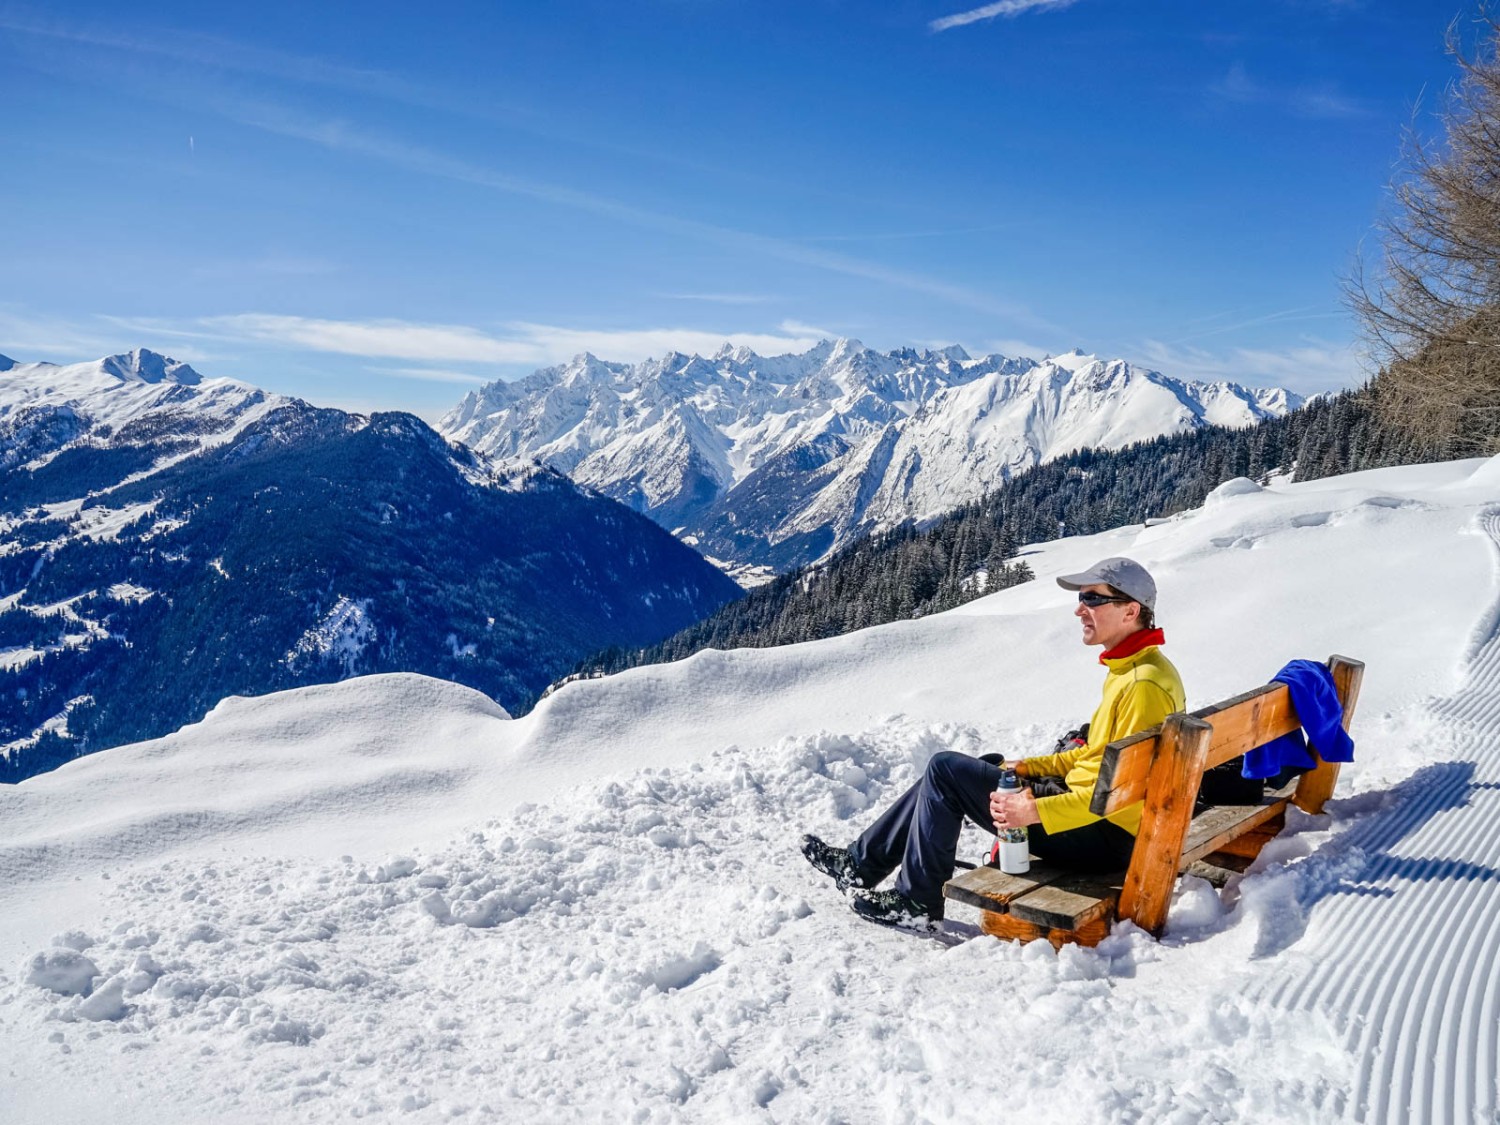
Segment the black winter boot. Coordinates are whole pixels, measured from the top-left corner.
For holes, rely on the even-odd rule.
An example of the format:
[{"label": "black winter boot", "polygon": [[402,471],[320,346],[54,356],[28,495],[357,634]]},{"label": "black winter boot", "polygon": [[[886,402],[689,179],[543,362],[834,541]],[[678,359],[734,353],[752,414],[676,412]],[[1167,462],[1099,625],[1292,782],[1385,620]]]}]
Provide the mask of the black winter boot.
[{"label": "black winter boot", "polygon": [[834,879],[837,890],[847,893],[851,887],[863,887],[862,882],[855,864],[848,850],[830,845],[814,835],[804,835],[802,843],[801,852],[813,867]]},{"label": "black winter boot", "polygon": [[942,919],[940,914],[936,916],[926,907],[895,890],[871,891],[855,894],[851,903],[853,910],[863,918],[883,925],[925,933],[933,933],[941,930]]}]

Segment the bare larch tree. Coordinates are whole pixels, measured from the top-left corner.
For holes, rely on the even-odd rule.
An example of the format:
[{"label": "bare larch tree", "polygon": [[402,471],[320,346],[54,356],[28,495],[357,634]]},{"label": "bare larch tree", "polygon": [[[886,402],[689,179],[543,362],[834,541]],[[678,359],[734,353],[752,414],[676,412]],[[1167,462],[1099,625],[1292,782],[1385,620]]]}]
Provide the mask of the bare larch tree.
[{"label": "bare larch tree", "polygon": [[1459,455],[1500,453],[1500,57],[1500,24],[1485,14],[1475,49],[1466,49],[1458,22],[1450,26],[1446,43],[1460,70],[1438,114],[1442,139],[1425,140],[1415,124],[1406,131],[1403,159],[1392,187],[1390,205],[1377,228],[1382,254],[1373,270],[1357,264],[1345,290],[1381,370],[1372,383],[1376,406],[1384,420]]}]

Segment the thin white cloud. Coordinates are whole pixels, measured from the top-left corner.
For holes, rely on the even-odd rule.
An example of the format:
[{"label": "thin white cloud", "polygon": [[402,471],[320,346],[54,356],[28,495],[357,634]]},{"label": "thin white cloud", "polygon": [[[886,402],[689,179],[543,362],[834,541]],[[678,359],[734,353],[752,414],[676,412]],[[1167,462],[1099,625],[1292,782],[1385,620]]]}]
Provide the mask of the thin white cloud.
[{"label": "thin white cloud", "polygon": [[[21,14],[19,9],[0,8],[0,29],[43,42],[51,41],[110,53],[109,82],[114,89],[124,79],[116,59],[127,54],[168,59],[184,65],[171,68],[176,73],[190,68],[209,73],[228,73],[286,84],[315,86],[470,118],[537,136],[555,144],[559,142],[707,174],[807,194],[847,199],[847,189],[827,190],[809,186],[807,182],[750,171],[743,163],[727,167],[704,162],[681,150],[647,148],[596,135],[560,118],[550,109],[525,101],[498,102],[492,97],[477,98],[470,91],[448,90],[389,71],[347,65],[327,56],[306,56],[200,33],[161,27],[139,34],[110,29],[94,21],[85,26]],[[161,68],[155,67],[146,80],[154,97],[162,95]],[[79,67],[72,61],[47,68],[60,77],[74,77]]]},{"label": "thin white cloud", "polygon": [[1242,105],[1263,105],[1302,117],[1318,119],[1345,119],[1366,116],[1370,111],[1366,105],[1328,83],[1284,87],[1268,85],[1251,78],[1243,63],[1237,62],[1230,66],[1224,77],[1209,86],[1209,92],[1223,100]]},{"label": "thin white cloud", "polygon": [[385,375],[404,379],[451,384],[483,385],[493,382],[493,377],[481,376],[466,372],[429,368],[406,368],[372,367],[368,369],[375,374]]},{"label": "thin white cloud", "polygon": [[[38,314],[16,305],[0,305],[0,353],[18,362],[51,362],[63,364],[88,361],[129,350],[137,345],[139,333],[124,338],[114,328],[112,319],[102,317],[73,320]],[[173,357],[190,363],[197,363],[211,358],[210,353],[191,344],[175,347]],[[194,333],[193,338],[203,338],[203,333]]]},{"label": "thin white cloud", "polygon": [[771,303],[775,298],[767,295],[705,292],[706,293],[660,293],[656,295],[665,299],[734,305],[745,305]]},{"label": "thin white cloud", "polygon": [[809,242],[855,242],[905,240],[952,237],[1017,229],[1022,223],[1014,221],[956,228],[939,228],[854,234],[800,235],[798,240]]},{"label": "thin white cloud", "polygon": [[1278,311],[1226,322],[1224,318],[1230,314],[1219,314],[1201,323],[1205,325],[1177,338],[1173,343],[1182,344],[1189,341],[1268,324],[1337,319],[1343,319],[1347,314],[1340,311],[1317,306],[1305,306]]},{"label": "thin white cloud", "polygon": [[1028,358],[1039,361],[1045,356],[1053,355],[1064,349],[1037,344],[1033,342],[1016,339],[998,339],[988,341],[983,345],[982,354],[998,354],[1010,358]]},{"label": "thin white cloud", "polygon": [[418,323],[387,319],[361,321],[335,320],[269,314],[239,314],[201,319],[198,324],[227,336],[294,346],[316,351],[359,356],[449,362],[474,362],[504,364],[532,362],[536,349],[525,341],[500,339],[468,326]]},{"label": "thin white cloud", "polygon": [[984,6],[931,21],[928,29],[935,33],[966,25],[998,18],[1013,18],[1029,11],[1041,11],[1058,10],[1072,6],[1078,0],[999,0]]},{"label": "thin white cloud", "polygon": [[[420,323],[389,319],[369,320],[337,320],[266,314],[241,314],[200,319],[198,329],[225,336],[323,352],[374,358],[532,366],[561,362],[585,351],[610,360],[635,361],[672,352],[713,354],[726,344],[770,355],[806,351],[823,336],[807,326],[786,321],[777,332],[723,334],[691,328],[661,328],[618,330],[577,329],[518,321],[505,325],[503,333],[487,332],[470,326]],[[416,372],[455,374],[440,368],[401,368],[391,372],[419,378]]]},{"label": "thin white cloud", "polygon": [[417,106],[439,109],[460,109],[455,99],[389,72],[344,65],[325,57],[304,56],[201,33],[159,29],[145,35],[130,34],[93,24],[87,26],[23,15],[14,10],[0,10],[0,30],[35,38],[163,58],[200,67],[244,73],[377,96]]},{"label": "thin white cloud", "polygon": [[[196,92],[192,108],[213,112],[243,125],[424,174],[480,186],[653,229],[927,295],[1038,331],[1052,327],[1023,304],[909,271],[772,236],[763,235],[639,207],[585,191],[534,180],[485,167],[422,146],[382,136],[345,122],[314,119],[267,101],[253,103],[210,92]],[[204,36],[165,32],[149,37],[78,27],[0,11],[0,29],[35,37],[130,52],[154,53],[194,64],[260,74],[287,81],[318,83],[359,93],[376,94],[411,104],[446,109],[461,108],[455,100],[393,74],[332,64],[316,58],[286,54]],[[1075,0],[1009,0],[1013,2],[1071,3]],[[165,96],[157,86],[151,96]]]},{"label": "thin white cloud", "polygon": [[786,336],[801,339],[811,338],[815,341],[827,339],[835,339],[849,334],[847,332],[816,326],[792,319],[784,319],[778,326],[778,331]]},{"label": "thin white cloud", "polygon": [[1132,350],[1140,362],[1169,376],[1204,381],[1231,381],[1250,386],[1280,386],[1304,395],[1337,390],[1360,384],[1367,375],[1357,346],[1306,337],[1302,342],[1283,348],[1235,347],[1219,352],[1148,339]]},{"label": "thin white cloud", "polygon": [[193,363],[234,356],[248,345],[265,345],[278,352],[302,351],[377,360],[417,361],[369,368],[373,372],[407,379],[480,384],[494,379],[446,365],[454,364],[504,368],[528,368],[563,362],[586,351],[608,360],[633,362],[673,352],[712,355],[725,346],[747,347],[765,356],[801,352],[840,333],[788,319],[765,331],[716,332],[699,328],[583,329],[516,320],[487,330],[469,325],[415,322],[391,318],[335,319],[256,313],[210,316],[184,320],[98,315],[73,321],[38,316],[20,306],[0,304],[0,352],[19,362],[49,361],[66,363],[90,360],[139,346],[168,351],[175,357]]},{"label": "thin white cloud", "polygon": [[788,334],[784,323],[780,333],[737,333],[721,334],[692,329],[600,330],[575,330],[544,325],[520,323],[509,327],[524,333],[531,344],[547,355],[548,361],[556,362],[586,351],[611,360],[636,361],[674,351],[689,354],[712,355],[725,345],[748,348],[762,355],[778,355],[805,351],[815,345],[822,336],[816,333]]},{"label": "thin white cloud", "polygon": [[337,121],[312,121],[287,112],[283,107],[260,105],[227,112],[242,124],[422,173],[609,217],[630,224],[671,233],[924,294],[1041,331],[1055,327],[1023,305],[916,273],[783,239],[642,208],[591,193],[500,172],[417,145],[385,137]]}]

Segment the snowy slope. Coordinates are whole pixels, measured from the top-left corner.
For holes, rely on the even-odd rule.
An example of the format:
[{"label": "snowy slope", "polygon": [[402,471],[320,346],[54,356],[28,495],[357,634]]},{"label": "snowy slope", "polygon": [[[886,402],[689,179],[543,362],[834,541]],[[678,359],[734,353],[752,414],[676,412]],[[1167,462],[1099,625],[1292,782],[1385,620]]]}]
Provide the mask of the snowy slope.
[{"label": "snowy slope", "polygon": [[491,454],[538,457],[583,483],[632,505],[685,536],[729,567],[758,565],[784,569],[810,561],[871,531],[931,519],[996,487],[1017,472],[1079,448],[1118,448],[1142,439],[1211,424],[1238,426],[1291,410],[1302,400],[1286,391],[1178,381],[1119,360],[1105,361],[1076,351],[1040,362],[993,355],[974,360],[959,348],[878,353],[853,340],[825,341],[804,354],[769,358],[728,347],[712,358],[674,354],[637,365],[605,362],[587,354],[516,383],[497,382],[470,394],[438,424],[440,432]]},{"label": "snowy slope", "polygon": [[[0,1039],[11,1073],[0,1087],[0,1118],[66,1121],[332,1121],[359,1115],[416,1119],[903,1121],[1056,1118],[1064,1090],[1069,1121],[1490,1121],[1497,1105],[1497,908],[1490,887],[1500,865],[1499,756],[1498,460],[1385,470],[1267,489],[1232,481],[1199,510],[1150,526],[1052,542],[1025,553],[1040,579],[933,617],[786,649],[717,653],[567,686],[522,720],[508,720],[462,689],[417,677],[376,677],[222,705],[202,723],[159,741],[108,751],[0,792]],[[1101,675],[1051,577],[1113,552],[1133,554],[1157,573],[1169,646],[1197,706],[1263,681],[1288,658],[1342,652],[1370,662],[1355,730],[1360,749],[1325,817],[1298,816],[1238,885],[1185,884],[1160,944],[1123,926],[1097,951],[1001,944],[952,919],[952,946],[867,927],[795,851],[802,830],[849,838],[939,749],[1033,751],[1090,709]]]}]

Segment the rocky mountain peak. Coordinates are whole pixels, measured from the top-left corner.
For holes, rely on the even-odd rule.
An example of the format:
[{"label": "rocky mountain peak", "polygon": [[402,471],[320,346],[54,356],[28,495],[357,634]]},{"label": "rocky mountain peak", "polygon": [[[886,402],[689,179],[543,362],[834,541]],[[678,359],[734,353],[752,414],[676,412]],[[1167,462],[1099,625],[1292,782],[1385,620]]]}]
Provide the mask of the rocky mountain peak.
[{"label": "rocky mountain peak", "polygon": [[188,386],[197,386],[202,382],[202,377],[189,365],[148,349],[138,348],[127,353],[110,356],[99,361],[100,368],[106,373],[114,376],[124,382],[143,383],[170,383]]}]

